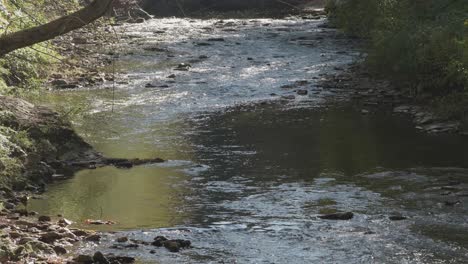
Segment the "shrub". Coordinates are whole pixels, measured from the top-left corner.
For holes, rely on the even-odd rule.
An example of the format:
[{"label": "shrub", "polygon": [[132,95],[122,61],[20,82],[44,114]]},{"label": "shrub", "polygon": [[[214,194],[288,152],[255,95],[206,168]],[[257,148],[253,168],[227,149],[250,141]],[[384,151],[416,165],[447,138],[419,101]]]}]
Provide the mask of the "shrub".
[{"label": "shrub", "polygon": [[368,55],[366,63],[371,70],[392,80],[402,87],[406,87],[413,95],[428,94],[435,96],[443,96],[454,93],[464,96],[467,92],[468,78],[468,3],[464,0],[366,0],[330,0],[327,6],[331,22],[348,34],[368,39]]}]

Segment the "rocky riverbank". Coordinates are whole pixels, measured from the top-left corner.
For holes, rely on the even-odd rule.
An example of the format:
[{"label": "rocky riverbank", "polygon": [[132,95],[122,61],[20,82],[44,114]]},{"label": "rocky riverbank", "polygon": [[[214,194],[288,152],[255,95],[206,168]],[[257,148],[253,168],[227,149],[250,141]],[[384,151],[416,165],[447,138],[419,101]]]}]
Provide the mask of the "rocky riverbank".
[{"label": "rocky riverbank", "polygon": [[396,87],[386,80],[375,78],[362,64],[356,63],[347,68],[336,68],[337,72],[323,75],[319,83],[319,87],[337,92],[341,94],[346,94],[352,101],[362,114],[371,114],[377,110],[381,110],[396,114],[411,115],[416,129],[429,133],[457,133],[463,135],[468,135],[468,131],[466,125],[463,120],[458,120],[448,119],[436,113],[430,106],[430,99],[424,99],[415,97],[406,90]]},{"label": "rocky riverbank", "polygon": [[[0,165],[1,169],[0,176],[0,262],[5,263],[51,263],[63,263],[68,259],[73,259],[72,255],[67,255],[72,245],[82,241],[88,241],[99,240],[99,235],[92,232],[69,228],[71,222],[61,216],[53,220],[48,216],[41,216],[37,219],[38,212],[28,211],[27,206],[29,199],[38,199],[37,195],[45,191],[47,184],[72,176],[77,170],[85,168],[90,169],[109,165],[121,168],[128,168],[141,164],[164,162],[160,158],[142,160],[138,159],[122,159],[106,158],[96,151],[73,131],[69,122],[60,118],[59,114],[45,107],[37,106],[20,99],[0,96]],[[130,263],[116,260],[108,263]],[[82,263],[78,258],[77,263]]]}]

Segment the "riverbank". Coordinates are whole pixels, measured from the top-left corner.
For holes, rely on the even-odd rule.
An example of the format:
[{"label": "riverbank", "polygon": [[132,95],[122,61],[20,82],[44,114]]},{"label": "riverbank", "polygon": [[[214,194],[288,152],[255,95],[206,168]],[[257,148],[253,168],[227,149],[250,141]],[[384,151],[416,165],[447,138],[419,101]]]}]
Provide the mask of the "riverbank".
[{"label": "riverbank", "polygon": [[378,111],[398,115],[406,115],[411,117],[415,128],[425,133],[454,133],[466,136],[468,135],[468,127],[465,120],[458,118],[449,118],[439,113],[435,110],[431,108],[431,99],[414,97],[409,91],[398,87],[388,80],[382,78],[378,78],[370,72],[368,68],[361,63],[355,63],[345,68],[339,68],[337,73],[324,75],[318,86],[327,89],[337,89],[348,95],[356,109],[365,115],[374,113]]},{"label": "riverbank", "polygon": [[[361,38],[366,55],[360,63],[359,71],[350,74],[356,76],[353,81],[361,82],[363,73],[373,79],[385,80],[388,87],[404,97],[407,105],[402,105],[395,101],[400,107],[395,111],[413,114],[419,129],[430,132],[457,132],[465,134],[468,126],[467,111],[468,59],[468,49],[466,12],[468,11],[468,5],[462,1],[430,1],[418,3],[410,1],[384,2],[372,0],[358,1],[353,0],[345,1],[329,0],[326,8],[330,23],[349,36]],[[387,103],[389,97],[375,103]],[[344,78],[350,76],[345,71]],[[379,86],[375,90],[382,90]],[[373,92],[369,91],[366,97]]]}]

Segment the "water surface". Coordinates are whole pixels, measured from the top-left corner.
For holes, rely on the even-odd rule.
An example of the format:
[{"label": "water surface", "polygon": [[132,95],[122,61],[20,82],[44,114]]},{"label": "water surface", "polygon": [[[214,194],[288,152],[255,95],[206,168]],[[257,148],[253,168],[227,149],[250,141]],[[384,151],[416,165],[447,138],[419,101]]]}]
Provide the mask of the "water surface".
[{"label": "water surface", "polygon": [[[125,33],[118,64],[126,72],[126,82],[118,85],[113,106],[110,91],[80,91],[49,95],[48,102],[63,107],[71,103],[88,110],[85,116],[74,120],[77,128],[87,141],[108,156],[132,158],[165,158],[167,162],[124,170],[109,167],[78,172],[73,179],[52,185],[43,200],[33,201],[32,208],[45,214],[62,214],[83,228],[85,219],[115,220],[117,225],[96,227],[119,232],[108,237],[99,245],[89,245],[89,249],[137,256],[144,263],[466,263],[468,255],[468,197],[468,139],[453,135],[428,135],[415,131],[409,119],[384,111],[364,116],[346,101],[346,91],[320,88],[317,84],[323,74],[332,72],[357,58],[360,52],[352,42],[334,31],[320,26],[325,21],[291,19],[275,20],[211,20],[159,19],[140,25],[123,26]],[[113,239],[122,235],[150,241],[157,235],[192,240],[194,248],[174,254],[161,249],[150,255],[151,246],[128,250],[109,249]],[[351,210],[356,216],[350,221],[330,221],[318,219],[319,214]],[[299,97],[293,89],[285,89],[281,86],[305,80],[308,95]],[[409,219],[402,221],[390,221],[388,216],[401,213]],[[190,71],[174,71],[179,63],[191,63]],[[225,41],[209,41],[213,36]],[[159,87],[148,88],[147,82]],[[175,73],[177,78],[166,78]]]}]

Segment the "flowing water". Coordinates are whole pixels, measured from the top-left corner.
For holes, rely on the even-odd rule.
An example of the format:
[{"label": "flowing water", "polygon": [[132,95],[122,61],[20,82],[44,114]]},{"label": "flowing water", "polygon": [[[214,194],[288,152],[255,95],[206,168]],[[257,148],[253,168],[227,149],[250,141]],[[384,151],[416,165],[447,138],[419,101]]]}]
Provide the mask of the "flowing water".
[{"label": "flowing water", "polygon": [[[101,251],[135,256],[143,263],[468,263],[468,145],[468,140],[454,135],[429,135],[418,132],[407,119],[384,112],[364,115],[348,106],[345,93],[332,89],[322,89],[316,84],[323,74],[332,72],[358,58],[359,52],[352,41],[323,26],[324,20],[279,19],[235,20],[194,20],[173,18],[152,20],[144,24],[122,26],[117,30],[124,31],[117,67],[126,73],[126,81],[117,85],[114,105],[110,90],[77,91],[51,94],[48,100],[57,106],[78,105],[87,110],[87,115],[75,120],[76,127],[85,139],[107,156],[131,158],[165,158],[167,162],[124,170],[111,167],[80,171],[72,179],[52,185],[43,200],[32,200],[32,209],[51,215],[61,214],[75,221],[79,227],[94,228],[83,224],[86,219],[114,220],[116,225],[95,227],[104,231],[114,231],[99,244],[88,244],[84,251]],[[151,255],[152,246],[141,246],[136,249],[111,249],[114,238],[122,236],[150,241],[157,235],[191,240],[194,247],[174,254],[159,248]],[[354,219],[347,221],[321,220],[320,213],[354,211]],[[302,96],[281,87],[302,80],[308,95]],[[188,71],[174,71],[180,63],[192,64]],[[397,214],[405,215],[407,220],[391,221],[388,217]]]}]

